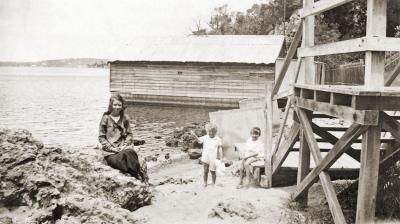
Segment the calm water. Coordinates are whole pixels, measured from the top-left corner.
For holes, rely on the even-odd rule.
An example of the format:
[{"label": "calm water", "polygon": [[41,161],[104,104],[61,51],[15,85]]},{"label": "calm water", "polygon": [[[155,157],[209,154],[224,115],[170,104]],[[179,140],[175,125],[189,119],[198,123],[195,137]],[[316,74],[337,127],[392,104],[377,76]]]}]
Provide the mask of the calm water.
[{"label": "calm water", "polygon": [[[109,95],[109,82],[108,69],[66,68],[16,68],[0,67],[0,128],[21,128],[28,129],[33,135],[49,145],[77,147],[92,146],[97,143],[98,124],[103,112],[107,109]],[[208,120],[209,109],[148,106],[132,106],[128,109],[128,113],[136,125],[144,125],[148,123],[160,124],[160,128],[166,123],[181,126],[191,122],[198,122]]]}]

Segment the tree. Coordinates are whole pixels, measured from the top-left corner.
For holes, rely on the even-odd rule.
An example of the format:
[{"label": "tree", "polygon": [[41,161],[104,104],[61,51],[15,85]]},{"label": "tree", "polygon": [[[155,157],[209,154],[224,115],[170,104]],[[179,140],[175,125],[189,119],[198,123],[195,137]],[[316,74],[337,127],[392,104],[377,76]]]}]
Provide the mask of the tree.
[{"label": "tree", "polygon": [[231,25],[232,19],[231,14],[228,13],[228,6],[226,3],[224,6],[218,7],[214,9],[214,13],[211,17],[209,24],[211,30],[208,34],[220,34],[224,35],[225,34],[231,34],[232,32],[232,23]]},{"label": "tree", "polygon": [[[341,39],[349,39],[358,37],[365,36],[366,32],[366,21],[367,1],[363,0],[356,0],[352,2],[323,13],[324,19],[328,24],[332,24],[336,23],[341,34]],[[400,17],[398,14],[400,10],[400,0],[388,0],[387,23],[387,36],[394,36],[396,31],[395,30],[396,26],[400,25]]]},{"label": "tree", "polygon": [[206,35],[207,33],[206,29],[202,28],[201,27],[201,20],[196,20],[195,28],[191,30],[191,33],[194,35]]}]

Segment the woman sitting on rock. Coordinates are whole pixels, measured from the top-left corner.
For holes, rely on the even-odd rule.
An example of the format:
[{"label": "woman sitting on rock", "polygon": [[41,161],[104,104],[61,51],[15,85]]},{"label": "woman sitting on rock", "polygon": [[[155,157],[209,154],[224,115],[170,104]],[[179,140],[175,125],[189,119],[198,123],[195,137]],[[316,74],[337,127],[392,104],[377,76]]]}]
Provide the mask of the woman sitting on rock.
[{"label": "woman sitting on rock", "polygon": [[105,157],[104,157],[108,165],[124,173],[128,173],[137,178],[148,183],[147,168],[146,161],[138,156],[134,149],[133,140],[133,136],[128,117],[125,114],[125,102],[121,95],[117,94],[110,97],[108,109],[103,115],[100,123],[99,132],[99,136],[98,138]]}]

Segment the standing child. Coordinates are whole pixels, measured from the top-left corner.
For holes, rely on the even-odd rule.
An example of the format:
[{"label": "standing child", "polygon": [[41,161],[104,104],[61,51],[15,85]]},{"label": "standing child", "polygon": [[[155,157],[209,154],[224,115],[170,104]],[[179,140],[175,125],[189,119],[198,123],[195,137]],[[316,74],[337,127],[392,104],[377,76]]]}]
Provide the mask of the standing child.
[{"label": "standing child", "polygon": [[261,134],[261,131],[259,127],[253,127],[250,132],[251,136],[246,142],[244,152],[244,156],[241,164],[240,171],[240,179],[238,187],[239,188],[243,187],[243,181],[245,173],[248,181],[250,178],[250,174],[252,174],[252,170],[251,169],[250,164],[256,161],[262,160],[264,157],[264,145],[259,138]]},{"label": "standing child", "polygon": [[207,135],[201,137],[197,137],[194,132],[191,132],[197,139],[198,142],[203,144],[203,147],[201,159],[203,165],[204,171],[204,187],[208,186],[207,185],[208,179],[208,173],[211,172],[212,179],[212,183],[215,184],[216,180],[216,167],[215,162],[218,158],[222,158],[222,142],[220,138],[216,135],[217,131],[217,127],[213,124],[208,123],[205,127],[206,131],[207,131]]}]

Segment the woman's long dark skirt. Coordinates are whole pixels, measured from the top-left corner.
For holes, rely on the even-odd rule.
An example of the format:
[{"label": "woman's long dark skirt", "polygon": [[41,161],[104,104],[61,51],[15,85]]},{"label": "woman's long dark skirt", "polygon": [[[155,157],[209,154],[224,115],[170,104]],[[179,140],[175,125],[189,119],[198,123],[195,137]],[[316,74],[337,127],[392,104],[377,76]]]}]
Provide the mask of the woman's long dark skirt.
[{"label": "woman's long dark skirt", "polygon": [[118,153],[110,155],[104,157],[108,165],[112,167],[113,168],[117,169],[124,173],[128,173],[132,176],[145,182],[149,181],[148,180],[147,173],[147,166],[144,161],[139,161],[139,159],[137,154],[134,150],[130,149],[124,149]]}]

